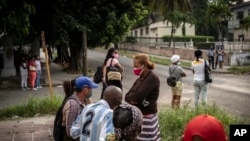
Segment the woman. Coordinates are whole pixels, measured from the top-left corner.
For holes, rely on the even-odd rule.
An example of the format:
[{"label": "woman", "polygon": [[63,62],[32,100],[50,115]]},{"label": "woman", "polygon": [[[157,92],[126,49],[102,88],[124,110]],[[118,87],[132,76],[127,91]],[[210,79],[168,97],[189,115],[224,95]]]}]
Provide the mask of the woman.
[{"label": "woman", "polygon": [[102,78],[103,84],[103,88],[101,96],[101,100],[103,96],[103,91],[105,90],[106,86],[113,85],[114,85],[122,89],[122,85],[121,80],[108,80],[107,72],[107,68],[110,66],[112,66],[118,69],[121,73],[123,72],[123,68],[119,62],[118,60],[119,54],[118,55],[118,50],[115,49],[115,48],[111,48],[109,49],[103,64],[103,80]]},{"label": "woman", "polygon": [[217,54],[219,65],[219,69],[222,69],[223,68],[224,56],[225,54],[223,50],[221,49],[223,48],[219,48],[218,52],[217,50]]},{"label": "woman", "polygon": [[35,85],[36,89],[42,88],[40,81],[42,71],[41,66],[40,57],[37,55],[35,55],[36,70],[36,82],[35,80],[36,84]]},{"label": "woman", "polygon": [[183,85],[182,81],[182,77],[186,77],[186,74],[181,66],[179,66],[180,60],[180,56],[178,55],[173,55],[171,58],[172,65],[169,66],[169,76],[170,76],[174,77],[176,81],[176,85],[175,87],[171,87],[172,95],[172,100],[171,105],[172,103],[172,108],[179,108],[180,104],[181,97],[182,95]]},{"label": "woman", "polygon": [[107,141],[130,141],[134,140],[136,136],[140,133],[142,125],[142,114],[140,110],[136,107],[129,104],[122,104],[120,105],[114,109],[113,116],[113,123],[115,130],[115,134],[111,134],[107,135],[106,140]]},{"label": "woman", "polygon": [[[202,52],[201,50],[197,50],[195,51],[195,55],[196,59],[192,62],[191,68],[194,75],[193,86],[194,86],[195,94],[195,98],[194,103],[197,108],[199,102],[199,98],[201,97],[202,103],[205,104],[206,104],[207,100],[207,94],[208,84],[209,83],[205,82],[205,74],[204,70],[205,60],[200,58],[202,58]],[[206,62],[209,71],[210,70],[211,70],[208,64],[209,64],[207,60]]]},{"label": "woman", "polygon": [[28,90],[29,88],[27,86],[28,72],[28,64],[25,58],[23,57],[20,64],[20,68],[21,82],[21,86],[22,90]]},{"label": "woman", "polygon": [[37,90],[35,87],[36,73],[36,69],[35,56],[33,56],[29,62],[29,74],[30,84],[31,90]]},{"label": "woman", "polygon": [[[159,95],[160,81],[158,76],[152,71],[155,67],[153,63],[149,60],[149,56],[145,54],[137,54],[134,58],[134,75],[139,76],[125,96],[125,101],[139,108],[141,111],[143,115],[143,122],[142,129],[141,133],[137,136],[136,140],[139,141],[145,141],[149,140],[152,141],[152,140],[156,141],[160,140],[160,135],[158,119],[157,114],[158,111],[157,106],[157,102]],[[153,134],[147,134],[149,130]]]}]

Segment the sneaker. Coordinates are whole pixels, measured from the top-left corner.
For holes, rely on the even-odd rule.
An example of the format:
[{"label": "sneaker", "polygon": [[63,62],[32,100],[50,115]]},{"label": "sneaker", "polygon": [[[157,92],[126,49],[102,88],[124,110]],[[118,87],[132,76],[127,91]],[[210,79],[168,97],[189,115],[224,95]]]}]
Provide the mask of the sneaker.
[{"label": "sneaker", "polygon": [[31,89],[34,90],[38,90],[35,88]]},{"label": "sneaker", "polygon": [[26,91],[27,90],[31,89],[29,87],[25,87]]},{"label": "sneaker", "polygon": [[23,88],[21,89],[24,91],[27,89]]},{"label": "sneaker", "polygon": [[41,86],[39,86],[39,88],[44,88]]}]

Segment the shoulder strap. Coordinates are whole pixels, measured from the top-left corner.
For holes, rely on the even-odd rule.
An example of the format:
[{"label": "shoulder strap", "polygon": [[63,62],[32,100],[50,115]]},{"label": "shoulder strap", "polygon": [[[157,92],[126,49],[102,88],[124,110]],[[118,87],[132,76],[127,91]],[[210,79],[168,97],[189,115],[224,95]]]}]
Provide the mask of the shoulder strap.
[{"label": "shoulder strap", "polygon": [[109,66],[111,67],[112,66],[112,62],[114,58],[112,58]]},{"label": "shoulder strap", "polygon": [[175,67],[173,71],[170,71],[170,67],[169,66],[170,75],[172,75],[172,74],[178,66],[176,67]]}]

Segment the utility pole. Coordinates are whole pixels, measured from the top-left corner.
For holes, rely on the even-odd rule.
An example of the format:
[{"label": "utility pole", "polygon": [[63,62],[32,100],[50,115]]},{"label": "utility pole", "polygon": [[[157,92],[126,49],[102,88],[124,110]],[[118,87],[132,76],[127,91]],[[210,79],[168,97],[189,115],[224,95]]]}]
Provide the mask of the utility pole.
[{"label": "utility pole", "polygon": [[41,31],[41,39],[42,47],[44,51],[45,55],[45,59],[47,74],[49,83],[50,91],[50,97],[52,98],[54,95],[52,84],[51,79],[50,73],[50,69],[48,59],[48,53],[45,40],[45,36],[44,31]]},{"label": "utility pole", "polygon": [[83,75],[86,76],[88,75],[88,71],[87,58],[87,35],[85,27],[84,30],[82,32],[82,40],[83,54]]}]

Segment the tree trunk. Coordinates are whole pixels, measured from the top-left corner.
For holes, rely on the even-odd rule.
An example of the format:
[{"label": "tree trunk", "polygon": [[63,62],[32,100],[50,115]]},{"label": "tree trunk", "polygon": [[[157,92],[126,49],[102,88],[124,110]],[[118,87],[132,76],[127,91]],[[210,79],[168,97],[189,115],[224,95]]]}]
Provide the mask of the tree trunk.
[{"label": "tree trunk", "polygon": [[83,55],[83,59],[82,57],[83,61],[83,75],[86,76],[88,75],[88,71],[87,58],[87,34],[85,28],[84,31],[82,33],[82,41]]}]

